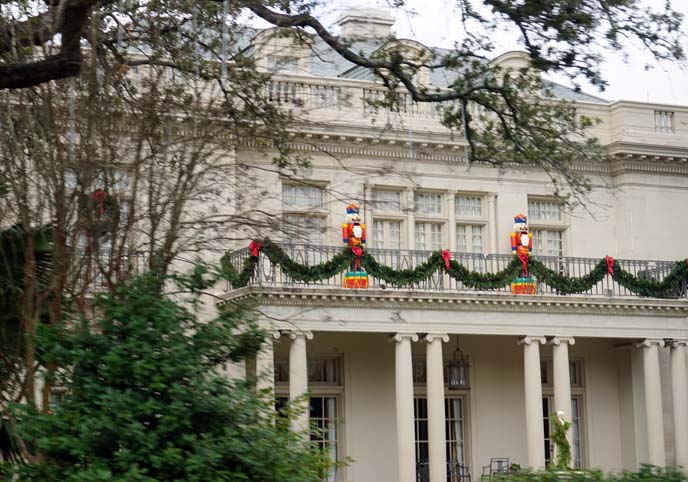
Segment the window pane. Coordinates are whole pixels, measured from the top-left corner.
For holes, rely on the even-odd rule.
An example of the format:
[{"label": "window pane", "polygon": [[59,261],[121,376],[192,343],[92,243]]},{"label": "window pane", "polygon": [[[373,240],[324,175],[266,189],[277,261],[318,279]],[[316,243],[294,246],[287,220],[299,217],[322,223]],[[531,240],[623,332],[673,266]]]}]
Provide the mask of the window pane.
[{"label": "window pane", "polygon": [[532,222],[562,221],[562,217],[561,204],[557,202],[549,201],[532,200],[528,202],[528,207],[529,221]]},{"label": "window pane", "polygon": [[456,248],[457,252],[478,253],[483,253],[483,225],[475,225],[457,224],[456,233]]},{"label": "window pane", "polygon": [[442,225],[434,223],[430,224],[431,240],[431,249],[434,250],[443,249],[443,240]]},{"label": "window pane", "polygon": [[373,208],[375,209],[391,211],[401,211],[401,192],[397,191],[377,190],[373,190]]},{"label": "window pane", "polygon": [[563,231],[559,230],[534,229],[532,230],[533,238],[533,252],[535,255],[548,256],[563,256]]},{"label": "window pane", "polygon": [[285,241],[293,243],[306,243],[320,245],[324,245],[324,218],[304,215],[288,214],[283,216],[284,224],[284,233]]},{"label": "window pane", "polygon": [[467,232],[468,226],[466,225],[457,224],[456,231],[456,252],[463,253],[468,251],[467,246],[468,248],[467,239]]},{"label": "window pane", "polygon": [[425,240],[426,230],[426,223],[416,223],[414,232],[415,236],[415,249],[420,250],[425,249],[426,244]]},{"label": "window pane", "polygon": [[401,249],[401,221],[391,220],[383,220],[375,219],[373,222],[373,232],[372,247],[376,248],[397,249]]},{"label": "window pane", "polygon": [[477,217],[482,216],[482,196],[457,196],[455,199],[455,211],[457,216]]},{"label": "window pane", "polygon": [[283,204],[283,210],[295,209],[299,210],[304,209],[323,208],[323,190],[316,186],[284,184],[282,188]]},{"label": "window pane", "polygon": [[420,213],[441,214],[442,210],[442,195],[433,193],[415,193],[414,200],[415,208],[415,212]]}]

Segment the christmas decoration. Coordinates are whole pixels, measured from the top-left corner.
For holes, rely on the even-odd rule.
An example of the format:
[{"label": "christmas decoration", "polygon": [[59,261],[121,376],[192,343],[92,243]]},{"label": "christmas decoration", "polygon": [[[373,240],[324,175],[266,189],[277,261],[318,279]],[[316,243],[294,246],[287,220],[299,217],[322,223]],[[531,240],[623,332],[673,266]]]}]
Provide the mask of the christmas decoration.
[{"label": "christmas decoration", "polygon": [[[470,271],[455,260],[449,259],[448,269],[446,256],[440,251],[434,251],[425,262],[412,269],[397,270],[380,264],[370,253],[361,250],[360,265],[365,271],[354,272],[348,269],[357,257],[348,246],[328,261],[317,265],[307,266],[293,261],[280,246],[266,238],[262,242],[261,254],[269,259],[271,263],[280,267],[281,271],[295,281],[310,282],[324,280],[343,272],[354,273],[354,277],[365,273],[396,287],[409,287],[425,281],[435,273],[443,272],[458,282],[465,288],[480,290],[497,290],[517,281],[522,272],[522,262],[516,257],[501,271],[494,273],[482,273]],[[612,271],[614,281],[631,292],[641,296],[663,298],[672,296],[688,283],[688,260],[678,261],[662,281],[654,281],[636,276],[624,270],[618,260],[613,260]],[[570,277],[548,268],[535,258],[529,257],[528,266],[530,275],[560,294],[585,293],[605,278],[609,272],[609,257],[601,258],[587,275],[579,277]],[[234,269],[228,253],[222,260],[222,276],[231,283],[233,288],[240,288],[247,285],[254,273],[259,257],[251,255],[245,258],[241,271]],[[357,284],[354,278],[352,286]]]},{"label": "christmas decoration", "polygon": [[530,253],[532,250],[532,235],[529,231],[526,216],[522,214],[518,214],[514,219],[514,228],[510,236],[512,250],[521,262],[521,276],[516,279],[511,285],[511,290],[513,294],[526,294],[533,295],[536,291],[536,280],[528,275],[528,265]]},{"label": "christmas decoration", "polygon": [[368,275],[361,267],[361,257],[363,253],[362,247],[364,246],[366,241],[365,234],[365,224],[361,223],[359,208],[356,204],[352,204],[346,207],[347,213],[347,222],[342,224],[342,229],[343,243],[350,247],[354,257],[353,264],[348,272],[344,276],[343,282],[345,288],[359,288],[364,289],[368,287]]}]

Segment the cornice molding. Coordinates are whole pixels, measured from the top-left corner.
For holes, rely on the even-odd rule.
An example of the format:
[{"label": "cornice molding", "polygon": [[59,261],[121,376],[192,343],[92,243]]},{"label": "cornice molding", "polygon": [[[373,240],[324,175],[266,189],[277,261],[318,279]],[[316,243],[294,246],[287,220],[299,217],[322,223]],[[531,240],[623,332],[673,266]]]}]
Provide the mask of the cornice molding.
[{"label": "cornice molding", "polygon": [[501,294],[470,292],[457,292],[439,293],[401,290],[397,291],[370,289],[364,290],[290,288],[279,288],[251,286],[229,292],[219,304],[221,306],[231,301],[250,301],[259,305],[286,306],[297,306],[313,308],[351,308],[355,306],[378,309],[398,310],[411,309],[419,310],[524,313],[584,314],[632,317],[637,316],[651,316],[671,318],[688,318],[688,301],[622,298],[624,299],[561,296],[517,296],[509,294]]},{"label": "cornice molding", "polygon": [[[415,135],[413,141],[398,138],[398,133],[392,132],[386,136],[378,131],[336,134],[331,129],[321,131],[293,132],[289,145],[292,149],[303,152],[320,153],[324,151],[344,157],[401,159],[442,162],[457,164],[468,164],[465,152],[466,145],[461,137],[459,141],[443,139],[420,139]],[[688,150],[669,154],[646,154],[617,150],[602,163],[581,162],[573,164],[571,168],[576,172],[594,174],[605,174],[615,176],[628,172],[655,173],[673,175],[688,176]],[[261,150],[272,148],[268,142],[262,142],[249,138],[238,138],[238,145],[244,148]],[[501,167],[522,169],[524,166],[505,164]],[[658,151],[662,150],[663,146],[647,146],[648,151],[654,148]],[[475,165],[492,166],[485,162],[475,162]]]}]

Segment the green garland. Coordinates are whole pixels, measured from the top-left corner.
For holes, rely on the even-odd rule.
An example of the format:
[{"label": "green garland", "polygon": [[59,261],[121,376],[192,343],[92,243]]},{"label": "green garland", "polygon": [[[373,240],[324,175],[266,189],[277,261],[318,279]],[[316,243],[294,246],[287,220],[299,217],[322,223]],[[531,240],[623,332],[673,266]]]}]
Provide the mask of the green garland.
[{"label": "green garland", "polygon": [[[450,260],[448,269],[440,251],[434,251],[426,261],[412,269],[397,270],[388,266],[381,265],[372,255],[364,251],[360,259],[361,265],[369,275],[398,287],[412,286],[428,279],[440,270],[467,287],[483,290],[494,290],[508,285],[521,274],[521,264],[517,256],[502,270],[496,273],[482,273],[470,271],[455,260]],[[278,265],[284,273],[296,281],[311,282],[329,278],[348,269],[355,259],[350,248],[345,248],[329,261],[311,266],[304,265],[293,261],[280,246],[266,238],[262,243],[262,252],[273,264]],[[613,267],[613,279],[620,285],[637,295],[659,298],[668,296],[683,283],[688,283],[688,260],[677,262],[671,272],[660,282],[639,278],[622,269],[619,263],[615,261]],[[588,274],[577,278],[566,276],[548,268],[541,262],[531,257],[528,264],[530,274],[534,276],[541,282],[563,294],[581,293],[589,290],[608,275],[608,266],[605,258],[601,259]],[[246,286],[254,272],[258,261],[258,256],[250,256],[245,260],[241,271],[237,272],[231,263],[228,253],[221,260],[223,276],[228,279],[234,288]]]}]

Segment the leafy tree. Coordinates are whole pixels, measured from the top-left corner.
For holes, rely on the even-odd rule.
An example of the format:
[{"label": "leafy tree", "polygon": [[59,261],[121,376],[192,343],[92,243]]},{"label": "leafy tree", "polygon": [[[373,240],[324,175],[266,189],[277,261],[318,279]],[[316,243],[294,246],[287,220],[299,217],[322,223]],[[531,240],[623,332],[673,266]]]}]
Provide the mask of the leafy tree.
[{"label": "leafy tree", "polygon": [[33,463],[13,467],[11,473],[23,481],[88,482],[218,481],[317,482],[326,466],[323,457],[283,424],[275,422],[270,406],[245,383],[228,381],[215,371],[220,365],[257,353],[263,337],[241,309],[224,311],[215,319],[201,323],[193,311],[198,296],[193,295],[189,307],[160,294],[161,278],[149,273],[132,281],[113,294],[102,297],[97,304],[101,315],[95,324],[85,320],[54,344],[51,352],[59,361],[64,385],[68,390],[63,400],[48,413],[38,413],[29,405],[20,406],[16,411],[22,438],[30,448]]}]

